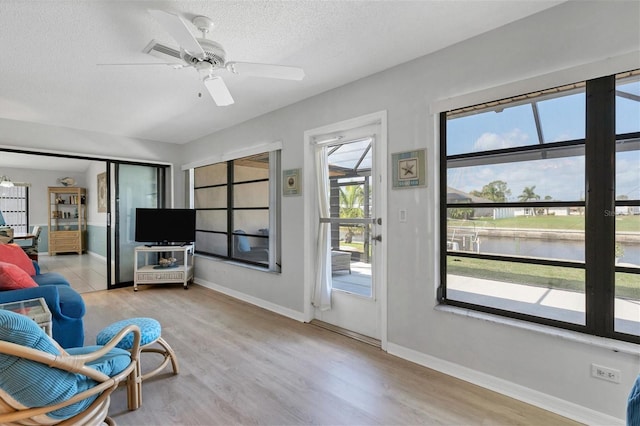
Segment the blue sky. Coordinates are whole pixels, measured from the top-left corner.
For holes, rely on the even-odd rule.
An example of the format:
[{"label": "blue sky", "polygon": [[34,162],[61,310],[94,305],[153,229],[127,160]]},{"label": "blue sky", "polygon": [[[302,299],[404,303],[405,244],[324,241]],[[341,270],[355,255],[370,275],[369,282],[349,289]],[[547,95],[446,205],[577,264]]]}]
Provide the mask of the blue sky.
[{"label": "blue sky", "polygon": [[[554,159],[450,169],[447,174],[448,186],[467,192],[478,190],[491,181],[498,180],[506,181],[511,191],[510,200],[516,200],[526,186],[536,185],[535,192],[543,199],[548,196],[555,200],[570,201],[580,200],[584,195],[584,156]],[[538,145],[538,138],[531,104],[523,104],[497,112],[491,111],[450,120],[447,127],[448,155],[520,146]],[[538,106],[543,137],[545,143],[585,138],[585,93],[581,92],[562,97],[539,101]],[[624,194],[633,199],[640,199],[640,151],[619,152],[616,157],[616,195]],[[617,96],[616,101],[616,133],[640,132],[640,102]],[[640,96],[640,81],[619,85],[617,89]]]}]

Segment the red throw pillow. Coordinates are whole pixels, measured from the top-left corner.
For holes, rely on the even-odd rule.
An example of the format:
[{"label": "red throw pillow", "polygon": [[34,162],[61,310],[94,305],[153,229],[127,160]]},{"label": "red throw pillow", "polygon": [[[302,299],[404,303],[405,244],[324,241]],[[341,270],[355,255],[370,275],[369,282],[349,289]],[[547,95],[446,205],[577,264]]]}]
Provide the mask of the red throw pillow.
[{"label": "red throw pillow", "polygon": [[19,267],[11,263],[1,262],[0,260],[0,290],[12,290],[25,288],[38,287],[37,283],[23,270]]},{"label": "red throw pillow", "polygon": [[0,262],[3,262],[13,264],[19,267],[29,275],[31,276],[36,275],[35,268],[32,261],[19,245],[13,243],[11,244],[0,244]]}]

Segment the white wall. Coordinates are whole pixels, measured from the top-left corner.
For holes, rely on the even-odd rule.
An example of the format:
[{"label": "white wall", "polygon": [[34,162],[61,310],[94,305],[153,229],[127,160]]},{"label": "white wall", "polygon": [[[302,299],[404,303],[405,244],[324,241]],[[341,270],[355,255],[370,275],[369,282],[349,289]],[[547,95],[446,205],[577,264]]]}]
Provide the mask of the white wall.
[{"label": "white wall", "polygon": [[[624,418],[627,395],[640,367],[637,345],[630,345],[622,352],[603,347],[604,339],[587,338],[580,341],[528,328],[490,322],[487,317],[461,315],[437,309],[436,290],[438,283],[438,168],[437,110],[448,99],[478,91],[464,99],[489,100],[640,67],[640,2],[597,2],[570,2],[462,43],[206,137],[187,145],[186,163],[228,153],[240,148],[282,140],[282,169],[304,167],[303,197],[282,197],[282,274],[270,274],[204,258],[197,259],[196,275],[199,281],[299,319],[309,301],[304,300],[304,278],[310,276],[309,252],[313,251],[313,237],[303,244],[302,235],[313,235],[316,226],[308,220],[315,197],[311,162],[303,144],[303,131],[382,110],[388,110],[388,153],[427,147],[429,176],[427,188],[397,191],[388,190],[388,333],[389,351],[573,416],[584,421],[607,422]],[[615,384],[589,377],[592,362],[622,370],[622,384]],[[407,223],[398,223],[398,208],[407,210]]]},{"label": "white wall", "polygon": [[107,219],[106,213],[98,212],[98,199],[97,176],[106,171],[106,162],[94,161],[89,166],[85,172],[85,179],[87,191],[87,223],[91,226],[106,227]]}]

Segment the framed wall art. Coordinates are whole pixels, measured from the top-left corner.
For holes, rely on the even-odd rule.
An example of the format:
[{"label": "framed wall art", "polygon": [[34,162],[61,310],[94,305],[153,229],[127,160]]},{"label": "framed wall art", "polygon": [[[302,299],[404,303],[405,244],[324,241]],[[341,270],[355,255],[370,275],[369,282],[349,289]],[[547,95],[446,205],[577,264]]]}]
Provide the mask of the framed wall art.
[{"label": "framed wall art", "polygon": [[392,154],[392,185],[393,189],[400,189],[426,186],[426,149],[421,149],[417,150]]},{"label": "framed wall art", "polygon": [[301,195],[301,169],[296,169],[283,170],[283,196],[294,196]]},{"label": "framed wall art", "polygon": [[97,175],[97,211],[100,213],[107,213],[107,192],[106,171]]}]

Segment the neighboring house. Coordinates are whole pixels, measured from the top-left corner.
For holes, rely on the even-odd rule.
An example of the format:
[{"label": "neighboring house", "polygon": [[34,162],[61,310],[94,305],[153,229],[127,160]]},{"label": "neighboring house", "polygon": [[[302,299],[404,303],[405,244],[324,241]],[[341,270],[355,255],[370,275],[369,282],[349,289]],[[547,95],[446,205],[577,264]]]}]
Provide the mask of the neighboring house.
[{"label": "neighboring house", "polygon": [[569,208],[544,208],[545,214],[551,215],[562,216],[567,216],[571,213]]},{"label": "neighboring house", "polygon": [[618,215],[640,215],[640,207],[634,206],[617,206],[615,210],[615,214]]},{"label": "neighboring house", "polygon": [[544,215],[567,216],[571,214],[570,209],[562,207],[552,207],[548,208],[539,208],[534,212],[534,208],[514,208],[512,212],[512,217],[540,215],[540,214]]},{"label": "neighboring house", "polygon": [[[491,200],[485,199],[448,186],[447,191],[447,202],[451,203],[462,204],[461,208],[465,208],[463,205],[471,202],[476,203],[491,203]],[[474,208],[470,207],[473,211],[470,217],[492,217],[494,209],[490,208]]]},{"label": "neighboring house", "polygon": [[[44,120],[39,123],[0,119],[0,145],[37,151],[54,151],[78,155],[115,156],[167,163],[173,166],[174,205],[184,206],[189,195],[182,166],[209,158],[219,158],[242,147],[249,150],[268,141],[282,141],[282,169],[300,168],[304,179],[300,196],[288,197],[281,213],[282,272],[268,273],[203,257],[196,259],[196,282],[301,321],[310,305],[304,285],[314,279],[313,265],[316,242],[314,163],[302,141],[306,130],[384,110],[388,118],[388,153],[427,148],[426,185],[418,188],[394,190],[389,185],[385,222],[388,227],[383,241],[387,246],[384,271],[388,284],[385,301],[383,350],[406,359],[560,413],[586,423],[601,424],[622,423],[628,393],[640,367],[639,345],[618,342],[551,327],[497,317],[489,314],[440,309],[435,296],[439,281],[439,235],[437,227],[440,199],[437,180],[439,167],[438,112],[454,108],[626,71],[639,67],[640,31],[638,2],[564,2],[550,9],[406,63],[182,145],[154,143],[150,141],[51,126]],[[618,385],[591,376],[592,362],[620,372]],[[470,195],[452,189],[451,196],[462,200]],[[348,65],[348,58],[342,58],[327,67]],[[66,66],[65,58],[54,66]],[[475,213],[492,216],[492,211]]]}]

